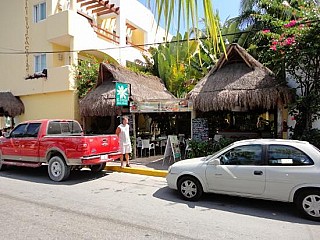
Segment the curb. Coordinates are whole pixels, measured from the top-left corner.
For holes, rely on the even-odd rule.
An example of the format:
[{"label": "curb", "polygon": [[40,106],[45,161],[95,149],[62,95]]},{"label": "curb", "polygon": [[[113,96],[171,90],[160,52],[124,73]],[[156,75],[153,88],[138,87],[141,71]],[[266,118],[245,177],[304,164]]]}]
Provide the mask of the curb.
[{"label": "curb", "polygon": [[118,166],[107,166],[103,169],[110,171],[122,172],[136,174],[151,176],[162,177],[166,177],[166,176],[168,173],[168,171],[162,170],[158,170],[141,168],[129,167],[131,168],[126,167],[122,168]]}]

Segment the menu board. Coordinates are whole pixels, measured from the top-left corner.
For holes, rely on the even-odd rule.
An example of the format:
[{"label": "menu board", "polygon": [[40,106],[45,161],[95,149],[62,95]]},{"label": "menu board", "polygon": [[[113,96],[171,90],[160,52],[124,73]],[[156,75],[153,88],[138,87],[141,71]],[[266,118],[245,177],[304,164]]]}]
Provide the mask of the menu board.
[{"label": "menu board", "polygon": [[173,158],[174,162],[177,160],[181,160],[181,154],[179,146],[179,141],[176,135],[169,135],[168,137],[165,151],[164,156],[165,160],[167,157],[172,158]]},{"label": "menu board", "polygon": [[194,118],[196,119],[192,119],[192,140],[199,141],[207,141],[209,138],[209,133],[208,122],[206,118]]}]

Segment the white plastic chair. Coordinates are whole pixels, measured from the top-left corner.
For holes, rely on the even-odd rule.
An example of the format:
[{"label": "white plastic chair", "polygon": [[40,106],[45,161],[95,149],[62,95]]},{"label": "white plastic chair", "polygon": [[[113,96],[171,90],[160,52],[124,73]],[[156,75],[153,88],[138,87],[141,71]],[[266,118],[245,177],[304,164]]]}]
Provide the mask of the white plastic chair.
[{"label": "white plastic chair", "polygon": [[159,139],[158,145],[157,145],[160,149],[160,153],[162,156],[162,151],[164,146],[165,148],[167,141],[167,136],[161,136],[157,139]]},{"label": "white plastic chair", "polygon": [[190,140],[188,139],[185,140],[186,144],[185,150],[185,154],[184,158],[187,159],[188,157],[188,153],[191,152],[192,149],[191,148],[189,145]]},{"label": "white plastic chair", "polygon": [[165,139],[161,139],[160,144],[160,152],[162,156],[163,147],[166,147],[167,141],[166,137]]},{"label": "white plastic chair", "polygon": [[142,141],[141,137],[137,137],[136,146],[138,152],[140,147],[141,149],[142,147]]},{"label": "white plastic chair", "polygon": [[137,148],[141,148],[142,146],[142,141],[141,137],[137,137]]},{"label": "white plastic chair", "polygon": [[150,140],[148,139],[142,139],[141,155],[141,157],[143,156],[142,153],[143,153],[143,149],[148,149],[149,153],[149,158],[150,156],[150,151],[153,150],[154,152],[154,156],[155,154],[155,147],[154,143],[150,143]]},{"label": "white plastic chair", "polygon": [[155,157],[155,143],[150,143],[149,146],[149,158],[150,156],[150,151],[153,150],[154,154]]}]

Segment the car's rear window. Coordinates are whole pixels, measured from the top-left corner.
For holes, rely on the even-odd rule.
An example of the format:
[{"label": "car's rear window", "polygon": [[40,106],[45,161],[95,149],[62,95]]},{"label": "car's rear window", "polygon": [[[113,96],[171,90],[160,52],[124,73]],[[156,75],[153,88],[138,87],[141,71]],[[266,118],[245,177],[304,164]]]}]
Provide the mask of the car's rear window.
[{"label": "car's rear window", "polygon": [[50,135],[78,135],[82,133],[81,127],[80,127],[79,123],[78,123],[74,121],[50,121],[48,125],[48,129],[47,134]]},{"label": "car's rear window", "polygon": [[299,149],[296,148],[292,146],[284,145],[270,145],[268,149],[268,163],[269,165],[280,166],[287,165],[285,166],[290,166],[290,165],[294,166],[299,165],[297,166],[306,165],[312,165],[314,164],[311,158],[306,154]]}]

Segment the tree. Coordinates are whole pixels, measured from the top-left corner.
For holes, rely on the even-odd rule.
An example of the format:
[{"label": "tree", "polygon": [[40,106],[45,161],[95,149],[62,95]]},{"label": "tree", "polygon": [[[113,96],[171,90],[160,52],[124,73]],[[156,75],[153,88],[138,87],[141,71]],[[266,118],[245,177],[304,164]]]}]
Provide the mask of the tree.
[{"label": "tree", "polygon": [[296,121],[293,138],[298,139],[302,139],[304,135],[312,129],[312,122],[320,116],[320,21],[319,6],[312,1],[307,1],[297,0],[283,3],[282,1],[272,1],[260,0],[259,5],[265,14],[258,15],[256,16],[265,28],[257,34],[254,40],[257,44],[256,50],[260,61],[261,61],[274,71],[278,79],[283,81],[289,77],[295,82],[294,86],[296,90],[296,99],[290,108],[290,111]]},{"label": "tree", "polygon": [[184,97],[190,91],[200,78],[201,78],[207,73],[217,60],[217,58],[212,53],[211,42],[205,38],[205,39],[194,40],[186,41],[190,33],[185,33],[184,37],[180,34],[172,38],[173,42],[162,44],[156,48],[152,48],[149,50],[152,56],[152,61],[146,61],[150,63],[153,62],[153,64],[149,64],[149,70],[155,75],[161,78],[164,82],[168,90],[176,96],[179,97]]},{"label": "tree", "polygon": [[252,37],[253,34],[251,32],[253,25],[248,26],[244,29],[240,29],[240,19],[237,17],[228,20],[224,23],[221,29],[221,32],[225,40],[225,43],[236,43],[245,48],[249,47],[251,40],[250,36]]},{"label": "tree", "polygon": [[88,58],[84,60],[80,60],[78,64],[74,66],[74,72],[76,84],[77,92],[79,98],[83,98],[95,85],[97,80],[99,68],[100,64],[97,59],[92,56],[88,56]]},{"label": "tree", "polygon": [[197,50],[198,46],[197,41],[193,41],[187,42],[183,41],[181,34],[179,34],[171,40],[175,41],[179,39],[179,42],[174,42],[162,44],[157,48],[151,48],[150,51],[151,52],[154,64],[153,67],[153,72],[163,80],[168,90],[176,96],[180,97],[184,94],[186,90],[185,85],[185,80],[191,77],[192,74],[186,69],[191,57]]},{"label": "tree", "polygon": [[[154,10],[158,16],[157,19],[158,25],[162,17],[165,23],[165,27],[168,35],[173,19],[177,20],[177,35],[180,31],[181,25],[182,24],[181,20],[186,23],[187,29],[193,28],[194,30],[199,29],[198,24],[198,1],[192,0],[157,0],[153,1],[148,0],[148,4],[150,8],[150,3],[154,3]],[[215,15],[212,4],[212,0],[202,0],[202,4],[204,11],[204,23],[208,32],[207,35],[211,41],[214,54],[219,53],[221,48],[225,53],[225,46],[220,32],[219,21],[218,17]],[[199,38],[198,31],[195,31],[195,36],[197,40]],[[191,22],[192,27],[189,26]]]}]

